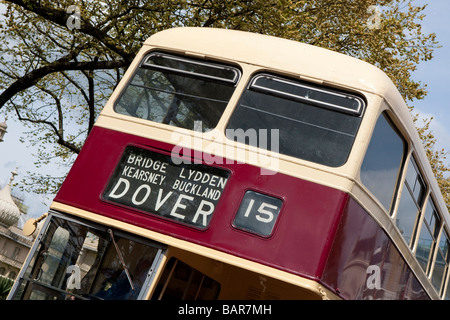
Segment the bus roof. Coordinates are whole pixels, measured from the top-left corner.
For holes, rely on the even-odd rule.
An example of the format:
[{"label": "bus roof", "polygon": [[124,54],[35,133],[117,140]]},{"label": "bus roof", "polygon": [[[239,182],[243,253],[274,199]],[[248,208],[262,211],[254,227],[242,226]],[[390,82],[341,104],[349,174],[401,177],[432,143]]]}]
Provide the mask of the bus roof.
[{"label": "bus roof", "polygon": [[184,27],[165,30],[152,36],[146,41],[145,45],[164,47],[173,50],[197,54],[214,59],[228,59],[254,65],[265,66],[288,73],[306,77],[307,79],[361,90],[384,96],[397,90],[388,76],[378,68],[361,60],[336,52],[326,49],[291,40],[253,33],[234,30],[209,28]]}]

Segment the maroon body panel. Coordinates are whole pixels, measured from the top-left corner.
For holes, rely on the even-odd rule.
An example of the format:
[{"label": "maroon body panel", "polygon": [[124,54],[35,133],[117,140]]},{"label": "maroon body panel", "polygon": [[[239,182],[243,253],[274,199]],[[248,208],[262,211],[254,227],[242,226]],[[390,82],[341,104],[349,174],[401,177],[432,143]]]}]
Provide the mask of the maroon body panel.
[{"label": "maroon body panel", "polygon": [[[215,164],[214,166],[229,171],[230,175],[207,228],[200,229],[152,214],[113,204],[102,199],[102,195],[126,147],[130,145],[169,154],[173,146],[160,142],[95,126],[56,197],[55,201],[138,226],[228,253],[311,279],[319,281],[332,290],[341,293],[342,298],[355,299],[378,297],[381,291],[386,290],[385,297],[392,293],[396,298],[423,298],[425,294],[396,249],[385,233],[365,211],[344,192],[283,174],[261,175],[260,168],[245,164],[225,164]],[[271,235],[264,237],[235,228],[233,222],[245,193],[250,190],[281,199],[283,203]],[[375,265],[381,268],[381,289],[375,293],[367,290],[368,266]]]},{"label": "maroon body panel", "polygon": [[[279,173],[272,175],[260,175],[260,168],[242,164],[231,164],[215,165],[230,170],[231,173],[222,196],[219,201],[215,212],[207,229],[200,230],[156,216],[117,206],[101,199],[102,193],[120,159],[125,147],[130,144],[145,148],[153,148],[171,151],[172,146],[159,142],[98,127],[94,127],[89,137],[56,197],[55,201],[76,207],[162,233],[239,256],[311,278],[320,278],[333,238],[334,232],[348,197],[346,193]],[[244,194],[248,189],[283,199],[283,205],[271,236],[263,237],[233,228],[232,223]]]},{"label": "maroon body panel", "polygon": [[351,197],[346,207],[331,250],[327,264],[321,281],[331,289],[338,291],[343,298],[348,299],[413,300],[424,299],[430,299],[392,241],[385,232],[367,212],[358,204]]}]

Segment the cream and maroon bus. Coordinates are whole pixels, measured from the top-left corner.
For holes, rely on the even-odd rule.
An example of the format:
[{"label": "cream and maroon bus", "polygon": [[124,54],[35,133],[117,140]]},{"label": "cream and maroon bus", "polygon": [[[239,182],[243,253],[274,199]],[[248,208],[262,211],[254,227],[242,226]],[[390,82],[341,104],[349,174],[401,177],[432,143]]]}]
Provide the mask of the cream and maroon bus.
[{"label": "cream and maroon bus", "polygon": [[230,30],[207,28],[175,28],[154,34],[146,41],[101,113],[83,148],[35,234],[35,242],[10,294],[8,299],[115,299],[188,299],[449,299],[449,215],[406,104],[390,79],[376,67],[357,59],[321,48],[275,37]]}]

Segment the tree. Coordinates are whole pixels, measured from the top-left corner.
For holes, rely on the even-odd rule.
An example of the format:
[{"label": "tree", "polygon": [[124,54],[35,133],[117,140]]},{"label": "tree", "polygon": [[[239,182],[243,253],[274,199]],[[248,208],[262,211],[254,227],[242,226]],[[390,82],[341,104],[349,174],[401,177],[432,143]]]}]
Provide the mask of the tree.
[{"label": "tree", "polygon": [[[450,172],[450,168],[444,162],[447,158],[448,152],[443,149],[436,150],[436,143],[437,141],[433,134],[430,130],[430,125],[433,118],[429,119],[422,119],[423,124],[422,126],[416,125],[419,135],[421,138],[428,158],[431,166],[436,178],[442,194],[447,205],[447,209],[448,209],[450,213],[450,175],[447,173]],[[413,119],[416,124],[419,120],[419,114],[413,114]]]},{"label": "tree", "polygon": [[[415,6],[412,0],[340,0],[336,1],[320,0],[166,0],[153,1],[133,0],[129,1],[111,0],[96,1],[74,0],[61,0],[57,2],[49,0],[0,0],[6,7],[5,18],[0,21],[0,41],[4,44],[0,50],[0,108],[6,108],[30,126],[29,143],[39,145],[38,165],[57,158],[70,165],[79,151],[101,108],[144,41],[155,32],[177,26],[198,26],[237,29],[283,37],[323,47],[357,57],[375,65],[386,72],[396,84],[406,101],[423,98],[426,94],[426,86],[412,80],[411,75],[419,62],[431,59],[433,51],[438,45],[434,34],[422,34],[420,22],[424,17],[423,12],[426,6]],[[38,191],[56,190],[61,180],[34,176],[29,185]],[[437,175],[443,174],[444,167],[437,166]],[[38,127],[41,133],[35,132]]]}]

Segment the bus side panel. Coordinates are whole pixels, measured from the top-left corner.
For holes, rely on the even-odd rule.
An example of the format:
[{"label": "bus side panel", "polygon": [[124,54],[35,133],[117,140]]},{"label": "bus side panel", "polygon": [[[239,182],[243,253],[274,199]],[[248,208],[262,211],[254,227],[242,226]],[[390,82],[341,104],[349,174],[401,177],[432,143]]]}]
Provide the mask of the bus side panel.
[{"label": "bus side panel", "polygon": [[399,300],[404,299],[410,300],[429,299],[425,291],[400,254],[398,250],[382,228],[375,221],[355,200],[350,198],[337,232],[323,276],[322,281],[325,285],[337,291],[344,299],[378,299],[382,300],[391,299]]},{"label": "bus side panel", "polygon": [[[102,200],[101,196],[126,146],[132,144],[140,147],[171,151],[173,146],[127,134],[95,126],[56,197],[55,201],[138,226],[222,251],[312,279],[320,279],[331,247],[334,236],[348,197],[346,193],[279,173],[272,175],[261,175],[260,168],[245,164],[225,164],[217,165],[230,171],[230,176],[208,227],[204,230],[200,230],[150,214],[112,204]],[[251,190],[282,199],[283,203],[271,236],[263,237],[233,227],[233,221],[246,190]]]}]

